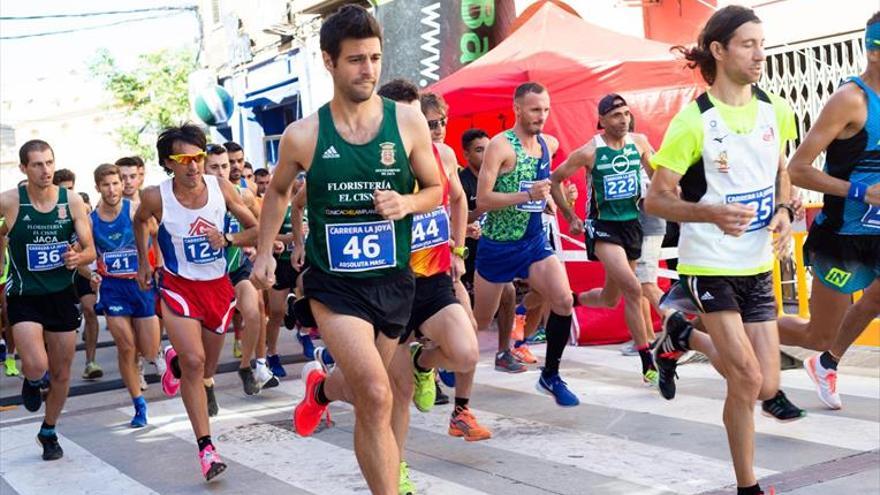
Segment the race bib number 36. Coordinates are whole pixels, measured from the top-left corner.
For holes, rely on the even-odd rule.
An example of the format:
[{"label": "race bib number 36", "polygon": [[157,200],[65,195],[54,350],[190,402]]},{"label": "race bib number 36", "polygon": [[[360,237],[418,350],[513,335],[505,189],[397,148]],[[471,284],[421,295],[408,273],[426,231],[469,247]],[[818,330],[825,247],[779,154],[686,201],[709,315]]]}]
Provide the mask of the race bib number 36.
[{"label": "race bib number 36", "polygon": [[393,223],[389,220],[373,222],[325,225],[328,258],[330,271],[338,272],[360,272],[395,267],[396,263],[395,234]]},{"label": "race bib number 36", "polygon": [[726,195],[725,200],[726,204],[738,203],[751,207],[756,210],[755,217],[745,231],[750,232],[764,228],[768,226],[773,215],[774,205],[774,188],[772,186],[762,190],[744,193]]},{"label": "race bib number 36", "polygon": [[639,192],[638,171],[629,171],[624,173],[608,175],[603,177],[604,194],[605,200],[618,200],[632,198],[636,196]]},{"label": "race bib number 36", "polygon": [[[532,213],[542,213],[546,206],[546,200],[533,200],[516,206],[516,210]],[[519,192],[528,192],[536,181],[520,181],[520,185]]]},{"label": "race bib number 36", "polygon": [[206,235],[200,236],[183,237],[183,245],[185,256],[187,261],[194,264],[208,264],[223,258],[223,248],[215,250],[211,247]]},{"label": "race bib number 36", "polygon": [[131,275],[137,273],[137,252],[134,250],[109,251],[102,254],[102,259],[108,274],[113,275]]},{"label": "race bib number 36", "polygon": [[44,244],[27,244],[26,247],[28,271],[46,271],[56,269],[64,265],[63,256],[68,250],[70,246],[65,242],[58,243]]},{"label": "race bib number 36", "polygon": [[869,206],[869,207],[862,219],[862,224],[867,227],[878,229],[880,229],[880,206]]},{"label": "race bib number 36", "polygon": [[414,252],[443,244],[448,244],[449,240],[449,221],[447,213],[443,207],[439,207],[429,213],[414,215],[412,223],[412,246],[411,250]]}]

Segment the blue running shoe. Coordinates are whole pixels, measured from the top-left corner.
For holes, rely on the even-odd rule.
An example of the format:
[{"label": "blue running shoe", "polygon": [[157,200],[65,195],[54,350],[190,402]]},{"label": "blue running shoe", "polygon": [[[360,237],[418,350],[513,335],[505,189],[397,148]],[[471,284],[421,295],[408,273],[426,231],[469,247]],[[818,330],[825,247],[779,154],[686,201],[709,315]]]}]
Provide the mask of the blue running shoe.
[{"label": "blue running shoe", "polygon": [[525,343],[529,345],[542,344],[546,344],[546,332],[544,327],[539,327],[532,335],[525,339]]},{"label": "blue running shoe", "polygon": [[446,386],[450,388],[454,388],[456,383],[455,376],[454,372],[449,371],[442,368],[438,370],[439,376],[441,380]]},{"label": "blue running shoe", "polygon": [[297,338],[301,345],[303,350],[303,356],[308,360],[313,360],[315,347],[309,334],[303,334],[299,332],[296,332]]},{"label": "blue running shoe", "polygon": [[48,390],[48,389],[50,385],[50,376],[48,371],[46,371],[41,379],[40,389],[44,390]]},{"label": "blue running shoe", "polygon": [[281,364],[279,355],[275,354],[276,355],[267,355],[267,363],[272,373],[275,377],[282,378],[287,376],[286,372]]},{"label": "blue running shoe", "polygon": [[141,396],[132,400],[135,408],[135,413],[129,425],[133,428],[141,428],[147,426],[147,406],[143,396]]},{"label": "blue running shoe", "polygon": [[568,387],[565,381],[561,379],[558,373],[548,378],[544,378],[543,371],[538,381],[536,387],[538,391],[545,393],[554,397],[558,405],[564,407],[573,407],[579,405],[579,400],[573,392]]},{"label": "blue running shoe", "polygon": [[1,339],[0,340],[0,361],[4,361],[6,360],[7,352],[7,348],[5,340]]}]

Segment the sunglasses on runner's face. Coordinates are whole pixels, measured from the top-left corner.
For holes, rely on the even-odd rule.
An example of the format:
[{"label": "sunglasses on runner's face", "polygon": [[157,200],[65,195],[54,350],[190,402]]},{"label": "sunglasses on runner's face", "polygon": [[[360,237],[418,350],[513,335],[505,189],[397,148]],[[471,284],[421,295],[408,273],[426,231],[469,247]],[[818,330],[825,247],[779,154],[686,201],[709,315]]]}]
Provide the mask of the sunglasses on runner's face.
[{"label": "sunglasses on runner's face", "polygon": [[429,129],[434,130],[441,126],[445,127],[447,124],[447,120],[444,116],[444,118],[433,120],[429,120],[428,123]]},{"label": "sunglasses on runner's face", "polygon": [[175,154],[169,155],[169,158],[183,165],[189,165],[190,163],[203,161],[208,154],[204,151],[199,151],[201,152],[190,154]]}]

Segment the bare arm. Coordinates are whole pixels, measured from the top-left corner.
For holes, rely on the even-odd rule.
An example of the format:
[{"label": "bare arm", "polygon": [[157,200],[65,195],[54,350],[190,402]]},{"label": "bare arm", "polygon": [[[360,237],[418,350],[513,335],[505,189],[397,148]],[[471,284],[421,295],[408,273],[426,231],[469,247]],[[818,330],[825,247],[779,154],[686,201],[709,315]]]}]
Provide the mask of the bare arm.
[{"label": "bare arm", "polygon": [[640,159],[642,167],[645,171],[649,178],[653,178],[654,170],[650,163],[650,160],[654,154],[654,150],[646,136],[634,133],[633,138],[640,153]]},{"label": "bare arm", "polygon": [[551,193],[554,200],[567,222],[571,223],[575,218],[574,208],[570,205],[562,188],[562,183],[576,173],[580,168],[584,168],[588,177],[591,173],[594,161],[595,153],[595,147],[592,141],[572,152],[567,158],[551,175]]},{"label": "bare arm", "polygon": [[[296,123],[286,128],[279,145],[279,160],[271,181],[264,196],[257,244],[258,256],[272,256],[273,244],[283,222],[286,206],[290,201],[291,185],[303,168],[297,158],[297,149],[303,145],[307,139],[303,134],[308,132],[304,125]],[[316,144],[312,143],[311,148]]]},{"label": "bare arm", "polygon": [[477,193],[477,210],[474,215],[478,216],[484,212],[503,208],[528,202],[532,199],[531,193],[526,191],[513,193],[500,193],[493,190],[499,174],[505,163],[514,163],[516,159],[514,151],[502,134],[493,138],[486,149],[478,180]]},{"label": "bare arm", "polygon": [[291,257],[291,263],[297,270],[301,269],[304,262],[305,250],[304,210],[307,200],[307,188],[303,185],[294,196],[291,202],[291,218],[293,250]]},{"label": "bare arm", "polygon": [[455,246],[463,246],[465,241],[468,220],[467,199],[457,173],[458,166],[454,151],[446,145],[442,145],[439,149],[443,167],[449,181],[449,197],[451,230],[450,234]]},{"label": "bare arm", "polygon": [[77,242],[80,247],[79,251],[71,249],[65,253],[65,263],[68,269],[74,269],[79,266],[86,265],[96,260],[96,252],[92,234],[91,222],[84,202],[80,196],[76,194],[72,194],[68,196],[68,203],[72,214],[73,226],[77,236]]},{"label": "bare arm", "polygon": [[227,181],[222,180],[218,182],[222,190],[228,211],[242,224],[242,231],[234,234],[229,234],[229,239],[232,246],[252,246],[256,242],[257,232],[257,222],[256,217],[245,203],[245,201],[232,184]]},{"label": "bare arm", "polygon": [[161,197],[160,192],[157,186],[147,188],[141,192],[141,201],[133,219],[133,226],[139,263],[138,272],[138,283],[142,289],[146,289],[150,287],[152,280],[152,270],[149,263],[148,242],[150,235],[150,222],[154,220],[158,221],[161,214]]}]

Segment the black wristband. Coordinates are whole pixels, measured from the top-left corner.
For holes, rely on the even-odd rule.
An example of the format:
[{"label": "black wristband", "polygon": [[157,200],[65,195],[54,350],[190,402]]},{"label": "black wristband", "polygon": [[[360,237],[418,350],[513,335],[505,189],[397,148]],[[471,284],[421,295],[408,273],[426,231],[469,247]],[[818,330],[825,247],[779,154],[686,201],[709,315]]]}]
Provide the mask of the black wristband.
[{"label": "black wristband", "polygon": [[790,205],[782,203],[776,205],[774,212],[774,214],[778,213],[780,209],[785,209],[788,213],[789,218],[790,222],[794,222],[795,215],[794,210]]}]

